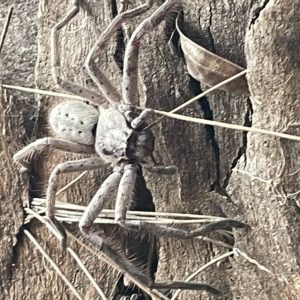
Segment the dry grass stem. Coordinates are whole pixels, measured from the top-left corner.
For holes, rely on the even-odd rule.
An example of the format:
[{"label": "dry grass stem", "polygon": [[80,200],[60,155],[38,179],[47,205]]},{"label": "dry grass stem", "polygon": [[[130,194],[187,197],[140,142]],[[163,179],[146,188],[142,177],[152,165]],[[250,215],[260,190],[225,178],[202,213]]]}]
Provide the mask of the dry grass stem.
[{"label": "dry grass stem", "polygon": [[[132,216],[144,216],[156,218],[160,217],[164,217],[167,219],[168,217],[177,218],[183,218],[188,219],[186,218],[195,219],[199,219],[199,220],[203,219],[207,220],[205,222],[209,221],[213,221],[226,220],[226,218],[207,215],[190,214],[182,213],[159,212],[141,211],[127,211],[128,217]],[[84,211],[86,208],[86,206],[57,201],[55,207],[70,210]],[[41,206],[45,205],[46,201],[46,199],[42,198],[34,198],[31,204],[35,207]],[[114,210],[110,209],[103,209],[100,215],[102,215],[102,212],[105,217],[114,217]]]},{"label": "dry grass stem", "polygon": [[[156,212],[134,211],[127,211],[127,219],[141,220],[146,221],[151,223],[162,224],[174,225],[181,224],[194,224],[196,225],[204,223],[218,221],[222,220],[226,220],[226,218],[219,217],[206,215],[186,214],[176,213]],[[72,218],[78,222],[86,208],[86,206],[72,204],[56,201],[56,209],[55,216],[63,221],[67,221],[68,218]],[[112,209],[103,209],[99,216],[95,221],[95,223],[104,224],[117,224],[114,219],[115,215],[115,211]],[[44,205],[46,202],[46,200],[42,198],[34,198],[31,204],[33,209],[39,211],[44,212]],[[225,235],[232,235],[231,231],[219,230]],[[106,220],[100,220],[102,219],[108,219]]]},{"label": "dry grass stem", "polygon": [[57,97],[61,98],[65,98],[77,100],[85,100],[84,98],[74,95],[67,94],[54,92],[37,89],[30,88],[17,86],[12,85],[0,84],[0,87],[6,89],[12,89],[14,90],[26,92],[39,94],[49,96]]},{"label": "dry grass stem", "polygon": [[58,196],[69,188],[84,176],[89,172],[87,171],[85,171],[83,172],[73,180],[70,182],[56,193],[56,196]]},{"label": "dry grass stem", "polygon": [[[156,114],[172,118],[195,123],[214,126],[236,130],[262,134],[293,140],[300,141],[300,137],[298,136],[286,134],[279,132],[256,128],[215,121],[198,118],[191,117],[178,114],[174,113],[187,106],[211,92],[243,75],[247,74],[247,70],[245,70],[225,80],[211,88],[191,99],[179,106],[169,112],[162,111],[158,110],[154,110]],[[8,89],[13,89],[21,91],[29,92],[64,98],[74,99],[81,100],[86,100],[83,98],[78,96],[59,93],[41,90],[37,89],[27,88],[16,86],[2,84],[1,87]],[[160,119],[154,122],[147,127],[149,128],[161,121],[161,117]],[[139,108],[143,110],[146,108]]]},{"label": "dry grass stem", "polygon": [[107,300],[107,299],[103,292],[93,277],[88,271],[76,253],[69,247],[67,247],[67,250],[75,260],[76,261],[78,265],[85,274],[92,284],[98,293],[102,300]]},{"label": "dry grass stem", "polygon": [[56,264],[45,251],[40,245],[37,241],[31,234],[30,232],[25,229],[24,232],[25,234],[35,246],[42,254],[45,258],[51,265],[56,272],[69,287],[70,289],[77,298],[78,299],[83,300],[83,299],[72,284],[62,272],[58,266]]},{"label": "dry grass stem", "polygon": [[275,276],[275,274],[265,267],[258,263],[258,261],[249,257],[246,253],[237,248],[233,248],[233,251],[236,256],[241,256],[252,264],[256,265],[258,268],[259,269],[268,273],[271,275]]},{"label": "dry grass stem", "polygon": [[202,93],[187,101],[181,105],[170,111],[170,113],[174,113],[189,105],[203,97],[215,90],[219,89],[219,88],[228,83],[246,74],[247,72],[247,70],[243,70],[243,71],[221,82],[210,88]]},{"label": "dry grass stem", "polygon": [[255,133],[263,134],[277,137],[296,141],[300,141],[300,136],[298,136],[267,130],[252,127],[248,127],[240,125],[231,124],[223,122],[207,120],[207,119],[196,118],[168,112],[158,110],[154,110],[156,114],[158,114],[172,118],[176,119],[190,122],[200,124],[215,126],[241,131],[245,131]]},{"label": "dry grass stem", "polygon": [[[127,219],[140,220],[163,225],[169,225],[192,224],[198,225],[204,223],[212,222],[224,219],[226,218],[205,215],[187,214],[176,213],[158,212],[132,211],[127,211]],[[59,221],[70,223],[78,223],[81,218],[86,206],[72,204],[61,202],[56,202],[56,216]],[[31,204],[33,210],[25,208],[28,215],[26,216],[25,223],[29,223],[31,219],[36,218],[40,219],[55,234],[57,234],[49,223],[40,216],[45,213],[45,207],[44,207],[46,200],[42,198],[34,198]],[[103,224],[116,224],[114,219],[115,211],[108,209],[104,209],[94,223]],[[209,242],[215,245],[227,248],[232,250],[232,245],[211,238],[199,236],[195,238],[205,242]],[[231,231],[223,230],[217,230],[220,234],[229,238],[233,238],[233,234]],[[59,234],[56,238],[60,238]]]},{"label": "dry grass stem", "polygon": [[11,6],[8,11],[7,15],[3,28],[2,33],[0,39],[0,54],[1,54],[4,43],[8,29],[12,14],[13,10],[13,7]]}]

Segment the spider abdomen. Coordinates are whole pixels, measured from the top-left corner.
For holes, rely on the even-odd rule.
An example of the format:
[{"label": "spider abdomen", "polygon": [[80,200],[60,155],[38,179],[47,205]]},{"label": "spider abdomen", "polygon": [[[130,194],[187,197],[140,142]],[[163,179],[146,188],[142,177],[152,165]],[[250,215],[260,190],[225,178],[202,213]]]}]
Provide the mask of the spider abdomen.
[{"label": "spider abdomen", "polygon": [[75,101],[67,101],[61,103],[54,107],[50,114],[49,118],[49,122],[53,130],[58,138],[63,139],[74,142],[87,145],[94,145],[95,141],[95,128],[96,128],[99,116],[99,111],[93,106],[87,104],[83,102]]}]

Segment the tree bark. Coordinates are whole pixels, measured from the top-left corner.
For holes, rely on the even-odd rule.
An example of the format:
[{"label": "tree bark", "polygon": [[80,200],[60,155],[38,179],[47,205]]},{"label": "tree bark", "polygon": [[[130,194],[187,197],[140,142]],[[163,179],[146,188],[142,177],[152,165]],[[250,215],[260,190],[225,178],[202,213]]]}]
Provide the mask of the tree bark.
[{"label": "tree bark", "polygon": [[[299,293],[299,229],[297,225],[299,221],[298,190],[299,167],[298,156],[299,143],[257,134],[248,134],[247,151],[232,174],[228,191],[234,204],[239,208],[238,217],[246,218],[254,230],[248,242],[241,243],[249,255],[273,272],[273,277],[254,268],[246,265],[247,271],[241,266],[237,280],[240,284],[241,290],[234,297],[241,297],[242,291],[251,288],[251,298],[268,299],[299,299]],[[294,1],[269,1],[260,12],[259,16],[250,27],[246,35],[246,45],[245,50],[249,72],[247,76],[251,94],[251,100],[253,109],[252,122],[253,127],[270,129],[276,131],[299,135],[298,122],[299,100],[299,59],[296,52],[299,47],[299,41],[296,37],[299,27],[299,15],[300,5]],[[232,211],[228,204],[225,211]]]},{"label": "tree bark", "polygon": [[[233,244],[274,274],[269,274],[240,256],[235,256],[209,268],[193,279],[208,283],[222,290],[222,299],[296,299],[299,292],[299,230],[297,226],[299,218],[298,195],[298,143],[258,134],[248,134],[221,128],[200,125],[166,118],[154,130],[156,141],[155,159],[164,165],[176,164],[179,168],[179,174],[169,178],[144,173],[146,182],[158,211],[207,214],[230,217],[250,224],[253,231],[249,234],[235,230],[235,241],[222,240]],[[214,92],[180,112],[187,115],[299,135],[299,75],[298,40],[300,7],[295,1],[266,1],[262,7],[258,1],[214,1],[197,0],[183,2],[184,17],[183,32],[191,39],[212,52],[248,69],[247,75],[251,96],[247,98],[220,91]],[[56,164],[79,156],[52,151],[34,158],[31,173],[21,174],[12,161],[12,155],[23,146],[36,139],[51,134],[47,126],[47,116],[52,106],[64,100],[37,95],[33,104],[33,95],[2,90],[0,101],[1,109],[1,166],[2,180],[0,185],[1,263],[1,299],[76,299],[70,290],[24,234],[24,229],[29,230],[59,266],[84,299],[98,299],[96,292],[69,254],[63,253],[58,242],[44,226],[35,220],[23,226],[24,214],[23,207],[34,197],[44,197],[50,172]],[[42,1],[16,2],[13,18],[1,57],[3,83],[33,87],[58,92],[51,75],[49,56],[51,27],[66,14],[72,2]],[[142,40],[139,69],[141,106],[169,111],[207,88],[187,74],[183,56],[177,44],[176,35],[171,38],[174,21],[170,18]],[[62,73],[68,80],[94,88],[87,74],[82,67],[86,55],[117,12],[117,1],[92,1],[84,0],[78,17],[61,32]],[[158,257],[156,279],[160,281],[170,279],[183,280],[202,265],[228,250],[210,243],[160,238],[156,246]],[[57,199],[62,201],[87,205],[103,181],[111,171],[108,166],[98,171],[90,173]],[[71,240],[69,246],[74,249],[106,294],[111,296],[119,277],[117,273]],[[99,57],[99,64],[116,87],[121,90],[121,69],[115,60],[125,48],[120,34],[117,39],[112,39],[109,49]],[[189,291],[180,293],[180,299],[214,299],[210,294]],[[79,174],[61,175],[60,184],[61,188]],[[0,8],[0,23],[2,24],[10,2],[6,0]],[[149,12],[133,21],[130,30],[157,8],[156,4]],[[76,224],[67,228],[80,236]],[[135,6],[145,1],[134,1]]]}]

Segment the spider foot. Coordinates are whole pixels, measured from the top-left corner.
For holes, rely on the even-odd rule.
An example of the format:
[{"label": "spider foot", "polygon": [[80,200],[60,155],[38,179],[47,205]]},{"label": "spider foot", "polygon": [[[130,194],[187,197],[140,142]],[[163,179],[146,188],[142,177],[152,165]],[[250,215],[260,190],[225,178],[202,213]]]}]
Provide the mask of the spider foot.
[{"label": "spider foot", "polygon": [[221,294],[221,291],[205,283],[193,282],[175,281],[172,281],[168,282],[157,283],[155,281],[150,288],[161,289],[173,289],[192,290],[197,290],[206,291],[212,294],[219,295]]},{"label": "spider foot", "polygon": [[225,219],[213,222],[203,225],[199,228],[190,232],[191,237],[201,236],[205,236],[211,232],[215,231],[216,230],[231,228],[242,228],[246,230],[247,232],[251,230],[251,227],[247,224],[236,220],[230,219]]},{"label": "spider foot", "polygon": [[148,171],[155,174],[161,175],[165,175],[170,176],[174,175],[178,173],[178,167],[174,165],[166,166],[155,166],[143,165],[144,168]]},{"label": "spider foot", "polygon": [[54,229],[55,229],[58,234],[60,238],[60,243],[63,249],[65,250],[67,245],[67,234],[65,229],[63,225],[53,216],[51,217],[45,216],[44,219],[51,224]]},{"label": "spider foot", "polygon": [[141,232],[144,233],[153,234],[161,236],[166,236],[184,239],[191,239],[200,236],[206,236],[210,233],[214,231],[222,229],[239,228],[244,228],[250,231],[250,226],[242,222],[230,219],[224,219],[206,224],[197,229],[191,231],[183,230],[185,229],[176,228],[169,226],[165,226],[146,222],[135,220],[127,220],[120,218],[115,218],[118,220],[118,224],[123,227],[131,231]]}]

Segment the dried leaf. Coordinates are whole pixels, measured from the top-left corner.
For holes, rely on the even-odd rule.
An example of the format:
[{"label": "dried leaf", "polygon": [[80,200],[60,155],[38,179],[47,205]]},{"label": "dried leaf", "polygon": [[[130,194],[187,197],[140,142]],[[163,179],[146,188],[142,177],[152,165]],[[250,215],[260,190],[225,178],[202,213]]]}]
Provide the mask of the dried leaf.
[{"label": "dried leaf", "polygon": [[[211,87],[243,71],[243,68],[211,52],[202,47],[195,43],[185,36],[179,28],[178,21],[177,17],[176,23],[176,27],[181,39],[181,46],[186,59],[187,67],[189,74],[194,78],[202,83]],[[219,88],[228,92],[241,94],[249,96],[249,91],[247,81],[245,76],[241,76],[233,81]]]}]

